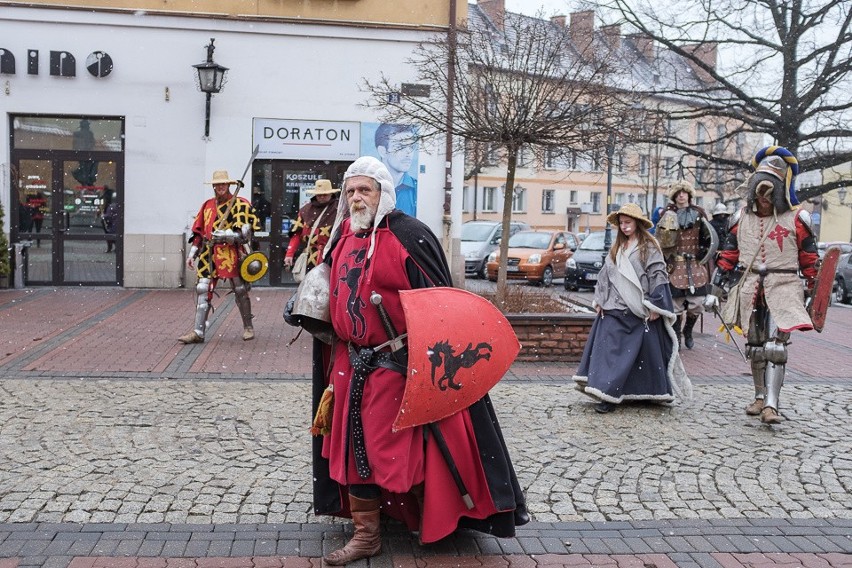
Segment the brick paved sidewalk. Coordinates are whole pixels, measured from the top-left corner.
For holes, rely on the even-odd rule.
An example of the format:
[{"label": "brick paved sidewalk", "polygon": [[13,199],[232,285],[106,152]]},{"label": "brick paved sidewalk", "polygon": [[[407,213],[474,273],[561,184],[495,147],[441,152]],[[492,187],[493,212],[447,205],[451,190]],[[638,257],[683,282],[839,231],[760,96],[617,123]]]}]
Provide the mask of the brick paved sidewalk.
[{"label": "brick paved sidewalk", "polygon": [[[28,380],[113,379],[202,381],[307,381],[310,365],[310,337],[304,334],[289,346],[296,330],[285,325],[280,315],[290,290],[257,289],[252,291],[257,339],[246,343],[240,339],[241,325],[231,297],[220,298],[206,344],[183,346],[174,340],[190,326],[195,294],[186,290],[127,290],[112,288],[0,290],[0,378]],[[839,512],[832,518],[806,518],[704,519],[592,522],[534,522],[520,528],[515,539],[497,539],[477,533],[460,532],[434,545],[418,546],[416,538],[393,523],[385,524],[383,555],[351,565],[357,568],[400,568],[576,566],[762,568],[773,566],[852,567],[852,512]],[[322,554],[343,544],[351,525],[322,518],[321,522],[275,524],[81,523],[0,523],[0,568],[33,567],[63,568],[152,566],[185,567],[320,567]],[[852,371],[848,334],[852,321],[852,308],[832,307],[825,333],[795,334],[791,346],[787,388],[811,384],[847,390]],[[707,318],[693,350],[682,353],[687,370],[696,385],[748,384],[748,368],[731,345],[722,341],[711,318]],[[852,492],[848,455],[834,455],[823,463],[802,463],[791,449],[786,466],[818,486],[827,471],[837,476],[842,486],[831,490]],[[505,380],[509,385],[528,382],[564,385],[576,367],[569,364],[521,363],[513,365]],[[808,439],[806,424],[801,421],[793,431],[767,431],[766,436],[799,436],[802,444],[820,444],[820,439]],[[14,506],[14,485],[0,484],[0,514]],[[12,440],[15,433],[0,423],[0,438]],[[606,499],[609,491],[604,480],[595,499]],[[836,409],[848,418],[840,427],[848,429],[850,408]],[[721,439],[733,432],[729,427],[718,430]],[[577,444],[595,444],[595,439],[578,439]]]}]

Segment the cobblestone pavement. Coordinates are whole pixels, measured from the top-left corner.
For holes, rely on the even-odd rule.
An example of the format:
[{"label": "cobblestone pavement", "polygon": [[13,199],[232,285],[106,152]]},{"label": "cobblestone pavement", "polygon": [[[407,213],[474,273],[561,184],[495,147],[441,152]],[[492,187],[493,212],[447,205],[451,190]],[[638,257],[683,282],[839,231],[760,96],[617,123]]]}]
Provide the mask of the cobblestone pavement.
[{"label": "cobblestone pavement", "polygon": [[[183,347],[174,340],[191,324],[193,300],[191,291],[143,291],[108,288],[52,289],[0,290],[0,568],[23,566],[91,567],[96,566],[320,566],[319,556],[343,543],[350,524],[312,515],[309,452],[309,337],[296,335],[280,318],[287,290],[253,290],[256,341],[242,342],[240,321],[229,296],[220,302],[207,343]],[[746,363],[716,332],[717,323],[708,317],[693,349],[682,355],[694,385],[693,399],[673,406],[627,405],[608,415],[594,414],[592,403],[569,384],[576,364],[517,363],[491,393],[534,520],[511,540],[464,532],[424,548],[406,531],[389,521],[384,534],[385,554],[353,566],[432,568],[439,566],[852,566],[852,437],[850,431],[852,360],[849,336],[852,308],[832,307],[825,332],[794,335],[782,405],[785,423],[768,428],[742,412],[752,393]]]}]

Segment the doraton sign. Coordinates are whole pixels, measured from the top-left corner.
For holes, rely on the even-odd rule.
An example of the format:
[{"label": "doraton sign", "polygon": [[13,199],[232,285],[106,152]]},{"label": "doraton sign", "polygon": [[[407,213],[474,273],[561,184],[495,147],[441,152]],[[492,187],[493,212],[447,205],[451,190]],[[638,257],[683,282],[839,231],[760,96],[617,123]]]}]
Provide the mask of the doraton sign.
[{"label": "doraton sign", "polygon": [[[71,77],[76,77],[76,59],[70,52],[50,50],[49,55],[49,72],[50,76]],[[110,74],[113,68],[113,62],[108,53],[101,51],[94,51],[87,56],[85,64],[87,70],[93,77],[102,78]],[[11,75],[16,75],[16,61],[14,55],[10,50],[0,47],[0,74]],[[28,49],[26,58],[28,75],[39,75],[39,50]]]}]

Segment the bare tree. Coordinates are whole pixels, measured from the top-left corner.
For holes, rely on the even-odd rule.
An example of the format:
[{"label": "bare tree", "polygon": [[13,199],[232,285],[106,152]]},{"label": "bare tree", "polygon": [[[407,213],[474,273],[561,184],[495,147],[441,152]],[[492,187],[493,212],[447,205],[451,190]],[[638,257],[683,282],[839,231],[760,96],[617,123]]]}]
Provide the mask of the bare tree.
[{"label": "bare tree", "polygon": [[[852,160],[852,96],[852,56],[852,4],[845,0],[696,0],[662,3],[651,0],[605,0],[605,6],[615,11],[621,23],[631,25],[643,37],[658,43],[689,63],[695,79],[661,83],[666,87],[653,90],[653,94],[689,103],[670,115],[674,121],[696,122],[705,120],[717,127],[703,144],[696,145],[687,137],[670,136],[665,144],[696,158],[700,167],[722,168],[718,171],[746,170],[746,163],[733,157],[736,153],[719,151],[742,142],[741,135],[757,133],[797,154],[801,171],[823,170]],[[803,188],[798,195],[802,201],[849,183],[841,180]],[[671,59],[660,56],[652,64],[661,77],[678,72]]]},{"label": "bare tree", "polygon": [[[457,44],[444,37],[437,37],[420,45],[409,62],[416,73],[416,82],[430,86],[428,96],[399,96],[400,88],[396,78],[383,77],[376,83],[367,82],[368,106],[379,110],[384,121],[418,125],[423,140],[438,139],[449,129],[467,145],[487,146],[507,167],[503,198],[503,235],[509,235],[515,175],[519,152],[524,146],[540,157],[547,149],[587,151],[605,146],[609,130],[624,126],[618,118],[632,106],[633,90],[606,83],[613,75],[613,59],[604,47],[588,44],[581,48],[572,42],[566,29],[542,18],[506,13],[502,29],[482,20],[459,35]],[[506,297],[506,269],[508,238],[501,240],[496,303],[502,307]],[[457,151],[462,151],[464,144],[455,144]]]}]

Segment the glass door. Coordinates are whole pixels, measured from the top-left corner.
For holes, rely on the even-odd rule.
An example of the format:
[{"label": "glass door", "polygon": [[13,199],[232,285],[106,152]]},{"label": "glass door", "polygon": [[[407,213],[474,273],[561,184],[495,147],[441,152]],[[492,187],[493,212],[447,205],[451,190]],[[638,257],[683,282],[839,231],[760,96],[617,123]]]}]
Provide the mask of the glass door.
[{"label": "glass door", "polygon": [[9,115],[12,137],[11,160],[12,242],[25,244],[24,282],[28,285],[122,285],[123,225],[123,156],[124,122],[122,117],[80,117],[37,115]]},{"label": "glass door", "polygon": [[306,191],[314,187],[317,179],[330,179],[334,188],[339,187],[349,162],[272,161],[268,160],[254,161],[252,173],[252,202],[261,219],[261,232],[256,234],[256,248],[262,251],[268,256],[270,264],[268,274],[256,284],[274,286],[295,285],[290,272],[283,269],[283,261],[289,241],[288,233],[292,224],[297,218],[300,207],[307,203],[310,198]]},{"label": "glass door", "polygon": [[123,200],[118,187],[118,164],[114,161],[56,159],[19,159],[14,166],[13,182],[18,200],[17,227],[15,242],[29,243],[26,249],[25,284],[41,285],[99,284],[121,285],[123,216]]}]

